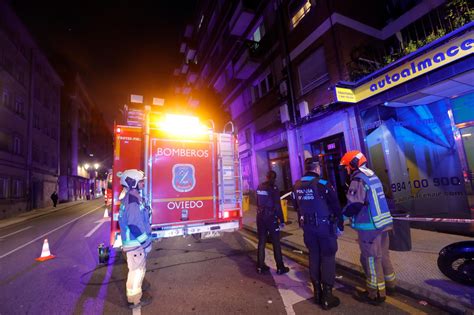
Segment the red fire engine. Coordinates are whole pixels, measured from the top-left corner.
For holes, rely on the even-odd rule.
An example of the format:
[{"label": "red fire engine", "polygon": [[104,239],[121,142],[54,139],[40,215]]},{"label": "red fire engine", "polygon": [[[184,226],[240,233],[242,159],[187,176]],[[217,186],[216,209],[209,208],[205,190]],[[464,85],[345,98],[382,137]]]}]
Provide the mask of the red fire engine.
[{"label": "red fire engine", "polygon": [[118,221],[120,202],[119,196],[123,189],[116,174],[127,169],[143,169],[146,177],[144,195],[151,208],[152,237],[157,238],[192,235],[204,238],[218,236],[222,232],[232,232],[242,227],[242,200],[240,167],[237,144],[232,123],[228,123],[223,133],[216,133],[213,127],[203,125],[197,117],[176,115],[151,112],[149,108],[145,109],[143,126],[115,125],[114,160],[112,174],[112,190],[111,243],[115,248],[121,245]]}]

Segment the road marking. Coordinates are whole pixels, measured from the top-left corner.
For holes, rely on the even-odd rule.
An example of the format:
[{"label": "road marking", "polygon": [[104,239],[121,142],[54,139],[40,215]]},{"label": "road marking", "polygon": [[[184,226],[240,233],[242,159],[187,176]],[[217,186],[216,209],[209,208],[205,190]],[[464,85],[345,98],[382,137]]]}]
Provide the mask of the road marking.
[{"label": "road marking", "polygon": [[[425,315],[427,315],[427,313],[401,301],[388,296],[386,296],[386,303],[390,304],[401,310],[405,311],[410,314]],[[359,286],[356,286],[356,290],[360,292],[366,291],[365,290],[365,289]]]},{"label": "road marking", "polygon": [[32,226],[28,226],[28,227],[22,229],[6,235],[2,236],[0,236],[0,239],[6,238],[13,235],[18,233],[29,229],[33,227]]},{"label": "road marking", "polygon": [[103,207],[103,205],[101,205],[86,213],[56,228],[36,238],[29,242],[24,244],[9,252],[0,256],[0,260],[1,259],[25,247],[37,241],[54,232],[68,225],[69,224],[74,222],[98,209]]},{"label": "road marking", "polygon": [[[286,266],[290,268],[290,271],[284,275],[276,275],[276,264],[273,258],[273,252],[267,248],[265,250],[265,263],[271,268],[270,272],[273,278],[284,305],[287,315],[292,315],[296,314],[292,306],[304,300],[310,300],[313,296],[312,286],[309,279],[307,277],[307,268],[298,264],[297,262],[289,259],[283,258]],[[244,239],[257,248],[258,243],[244,236]]]},{"label": "road marking", "polygon": [[101,226],[103,224],[108,221],[106,220],[101,219],[93,223],[100,223],[96,225],[90,232],[85,235],[86,238],[90,237],[94,232],[98,230]]},{"label": "road marking", "polygon": [[[291,315],[295,314],[293,307],[293,305],[301,301],[310,299],[313,295],[312,286],[309,278],[305,282],[300,280],[306,278],[304,270],[309,266],[303,267],[294,260],[294,257],[289,256],[290,260],[284,258],[286,266],[290,267],[290,272],[285,275],[287,277],[277,276],[275,278],[275,273],[272,271],[272,275],[279,291],[286,309],[287,315]],[[391,305],[410,314],[423,315],[427,315],[427,313],[397,299],[387,296],[386,297],[386,303]],[[273,251],[268,249],[268,244],[266,244],[265,264],[276,270],[276,265],[273,259]],[[257,248],[257,242],[251,237],[244,235],[243,238]],[[288,285],[293,280],[302,282],[303,285]],[[345,286],[337,282],[333,286],[337,289]],[[359,286],[355,286],[357,291],[364,291],[365,289]],[[295,290],[296,287],[297,295],[293,294],[292,290]],[[299,273],[300,273],[296,278],[295,275]],[[290,291],[286,288],[291,287]],[[283,248],[281,252],[285,252]]]}]

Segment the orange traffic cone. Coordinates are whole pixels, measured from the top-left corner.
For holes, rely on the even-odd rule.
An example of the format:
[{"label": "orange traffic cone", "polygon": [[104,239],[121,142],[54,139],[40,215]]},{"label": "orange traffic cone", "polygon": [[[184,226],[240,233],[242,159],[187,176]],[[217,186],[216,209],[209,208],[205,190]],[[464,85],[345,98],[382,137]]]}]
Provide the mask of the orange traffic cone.
[{"label": "orange traffic cone", "polygon": [[109,218],[108,209],[105,209],[104,212],[103,218]]},{"label": "orange traffic cone", "polygon": [[55,256],[50,253],[48,241],[49,240],[45,239],[43,244],[41,256],[40,257],[35,259],[37,261],[44,261],[55,258]]}]

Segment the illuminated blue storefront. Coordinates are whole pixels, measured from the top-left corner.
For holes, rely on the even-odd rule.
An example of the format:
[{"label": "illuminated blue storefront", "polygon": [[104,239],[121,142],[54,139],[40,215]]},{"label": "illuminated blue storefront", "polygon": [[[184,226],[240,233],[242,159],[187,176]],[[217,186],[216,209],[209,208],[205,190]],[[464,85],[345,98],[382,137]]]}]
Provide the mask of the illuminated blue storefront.
[{"label": "illuminated blue storefront", "polygon": [[363,151],[367,154],[370,165],[380,177],[394,209],[417,216],[438,217],[471,218],[474,211],[473,179],[474,173],[474,56],[474,23],[470,23],[462,28],[428,45],[354,84],[340,83],[337,88],[338,101],[353,103],[358,121],[358,131]]}]

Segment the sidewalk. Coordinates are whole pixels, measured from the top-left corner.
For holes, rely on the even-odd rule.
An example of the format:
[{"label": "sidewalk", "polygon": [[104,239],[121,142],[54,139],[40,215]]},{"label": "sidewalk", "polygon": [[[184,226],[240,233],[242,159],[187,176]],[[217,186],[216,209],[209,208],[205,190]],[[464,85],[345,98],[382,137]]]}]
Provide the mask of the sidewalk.
[{"label": "sidewalk", "polygon": [[[405,252],[390,251],[391,259],[397,275],[398,285],[402,291],[408,291],[428,302],[445,305],[461,313],[474,313],[474,287],[462,285],[451,280],[443,275],[436,265],[439,252],[443,247],[455,242],[473,239],[461,236],[422,230],[411,229],[412,250]],[[362,273],[363,271],[359,259],[360,250],[357,241],[357,234],[351,227],[346,225],[344,233],[338,240],[338,251],[336,257],[337,264],[344,267]],[[303,231],[298,227],[296,211],[288,210],[288,220],[292,222],[284,227],[281,242],[307,253],[303,240]],[[256,207],[252,204],[249,211],[244,212],[243,224],[246,229],[256,231]]]},{"label": "sidewalk", "polygon": [[85,200],[80,200],[76,201],[72,201],[70,202],[57,204],[57,207],[50,206],[48,207],[35,209],[31,211],[26,212],[14,217],[3,219],[0,220],[0,229],[11,225],[26,221],[27,220],[41,216],[51,213],[80,204],[87,201]]}]

